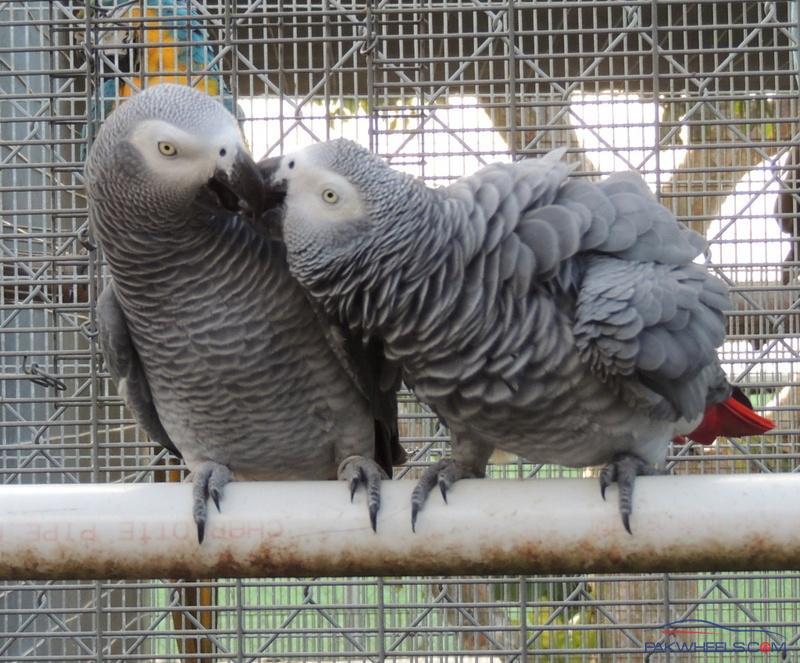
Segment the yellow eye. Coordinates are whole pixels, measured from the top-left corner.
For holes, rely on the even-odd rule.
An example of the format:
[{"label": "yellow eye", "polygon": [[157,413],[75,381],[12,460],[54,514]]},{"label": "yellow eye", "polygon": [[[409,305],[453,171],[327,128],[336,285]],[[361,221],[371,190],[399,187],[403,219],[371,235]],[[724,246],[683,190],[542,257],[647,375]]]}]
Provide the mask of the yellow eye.
[{"label": "yellow eye", "polygon": [[177,153],[177,149],[172,143],[164,141],[159,141],[158,146],[159,152],[163,155],[169,157],[175,156]]},{"label": "yellow eye", "polygon": [[334,204],[338,202],[339,198],[337,193],[331,189],[325,189],[322,193],[322,197],[324,201],[330,204]]}]

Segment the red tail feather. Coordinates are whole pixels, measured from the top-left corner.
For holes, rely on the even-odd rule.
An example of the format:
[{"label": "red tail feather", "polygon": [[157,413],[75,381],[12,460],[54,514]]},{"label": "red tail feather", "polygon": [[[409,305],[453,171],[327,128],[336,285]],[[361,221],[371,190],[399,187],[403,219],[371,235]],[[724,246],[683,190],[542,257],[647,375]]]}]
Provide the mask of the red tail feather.
[{"label": "red tail feather", "polygon": [[[774,422],[755,413],[747,398],[735,387],[734,394],[725,401],[707,408],[703,418],[698,427],[685,437],[702,444],[711,444],[720,435],[731,437],[747,436],[766,432],[775,427]],[[673,440],[678,443],[684,443],[685,439],[680,437]]]}]

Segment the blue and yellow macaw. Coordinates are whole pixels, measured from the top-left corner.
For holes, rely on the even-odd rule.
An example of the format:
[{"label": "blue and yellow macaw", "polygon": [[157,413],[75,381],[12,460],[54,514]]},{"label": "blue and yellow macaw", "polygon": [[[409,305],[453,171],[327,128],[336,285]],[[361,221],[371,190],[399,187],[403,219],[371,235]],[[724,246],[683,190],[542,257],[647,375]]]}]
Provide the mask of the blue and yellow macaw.
[{"label": "blue and yellow macaw", "polygon": [[99,43],[105,53],[126,54],[128,72],[123,70],[123,76],[110,77],[103,82],[100,96],[103,103],[103,116],[107,115],[119,101],[146,87],[166,82],[191,85],[212,96],[220,97],[228,110],[239,116],[232,96],[220,72],[217,47],[208,43],[211,37],[191,4],[183,0],[99,0],[98,6],[109,22],[102,25]]}]

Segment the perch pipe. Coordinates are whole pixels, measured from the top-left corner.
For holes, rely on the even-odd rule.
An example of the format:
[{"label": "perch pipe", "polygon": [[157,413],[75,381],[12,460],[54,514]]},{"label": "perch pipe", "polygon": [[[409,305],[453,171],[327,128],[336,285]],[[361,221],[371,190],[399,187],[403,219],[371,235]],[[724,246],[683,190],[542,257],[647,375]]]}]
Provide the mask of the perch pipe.
[{"label": "perch pipe", "polygon": [[205,543],[198,545],[191,515],[191,485],[183,484],[16,485],[0,487],[0,579],[76,579],[177,577],[415,575],[767,570],[800,568],[800,474],[644,477],[636,481],[631,535],[624,531],[618,512],[615,486],[602,501],[596,479],[466,480],[456,483],[445,505],[438,493],[432,494],[412,534],[410,523],[411,481],[384,481],[377,535],[370,528],[363,490],[351,504],[345,482],[240,482],[227,486],[219,514],[211,504]]}]

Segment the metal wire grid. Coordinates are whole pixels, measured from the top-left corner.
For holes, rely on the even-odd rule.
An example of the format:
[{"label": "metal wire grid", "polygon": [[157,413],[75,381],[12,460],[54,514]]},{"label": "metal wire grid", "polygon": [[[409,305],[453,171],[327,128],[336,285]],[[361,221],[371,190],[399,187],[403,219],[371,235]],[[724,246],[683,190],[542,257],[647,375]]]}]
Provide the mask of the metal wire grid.
[{"label": "metal wire grid", "polygon": [[[0,2],[0,177],[3,279],[0,294],[0,355],[2,378],[0,477],[7,483],[164,480],[168,472],[119,400],[98,356],[91,325],[95,288],[103,274],[85,229],[81,165],[97,125],[120,99],[156,76],[181,76],[234,98],[256,154],[279,153],[305,141],[347,134],[433,184],[443,184],[489,161],[536,155],[553,146],[568,145],[584,176],[595,177],[625,166],[640,169],[667,205],[710,240],[709,264],[730,283],[735,298],[729,338],[721,353],[728,372],[779,425],[774,434],[744,441],[721,441],[711,448],[675,447],[669,461],[673,472],[703,473],[798,471],[798,332],[797,238],[798,14],[795,2],[721,2],[569,0],[547,2],[423,0],[405,2],[112,0],[89,2]],[[0,590],[0,661],[54,661],[347,659],[557,661],[765,660],[763,653],[651,653],[660,644],[677,643],[659,631],[666,621],[692,616],[734,626],[765,627],[783,634],[792,658],[800,640],[800,573],[552,577],[410,578],[108,582],[6,583]],[[404,394],[402,430],[411,461],[398,474],[406,479],[446,451],[447,433],[427,410]],[[517,478],[577,475],[575,471],[505,457],[491,474]],[[169,45],[195,55],[183,66],[164,49]]]}]

